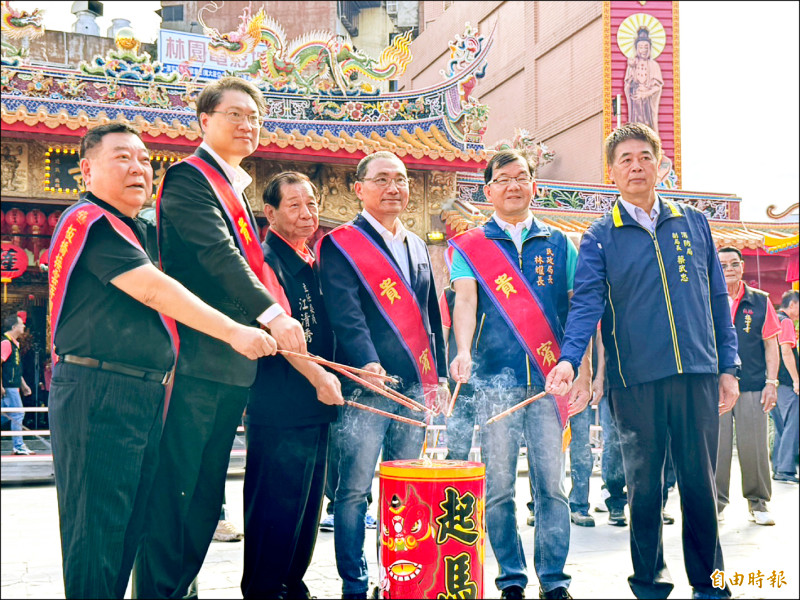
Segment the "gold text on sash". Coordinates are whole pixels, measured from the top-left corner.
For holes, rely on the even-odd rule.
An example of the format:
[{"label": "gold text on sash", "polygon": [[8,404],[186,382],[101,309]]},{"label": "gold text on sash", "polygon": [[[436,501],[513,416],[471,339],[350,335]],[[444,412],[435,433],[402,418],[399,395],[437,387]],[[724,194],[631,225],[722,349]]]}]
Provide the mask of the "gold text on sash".
[{"label": "gold text on sash", "polygon": [[419,361],[421,368],[422,373],[424,374],[430,371],[431,367],[429,359],[429,350],[426,348],[419,357]]},{"label": "gold text on sash", "polygon": [[380,295],[385,296],[390,302],[390,304],[393,304],[395,300],[400,300],[401,297],[395,287],[398,284],[390,278],[386,278],[380,283],[380,287],[382,291]]},{"label": "gold text on sash", "polygon": [[546,367],[556,362],[555,355],[551,347],[553,342],[549,341],[543,343],[537,348],[536,353],[543,358],[543,361]]},{"label": "gold text on sash", "polygon": [[239,230],[241,234],[244,238],[246,243],[250,243],[252,239],[250,233],[249,228],[247,223],[243,217],[239,217],[237,224],[238,224]]},{"label": "gold text on sash", "polygon": [[513,278],[508,276],[506,273],[501,274],[495,281],[496,285],[497,283],[496,291],[500,291],[505,294],[506,298],[508,299],[511,293],[517,293],[516,289],[513,287],[512,282]]}]

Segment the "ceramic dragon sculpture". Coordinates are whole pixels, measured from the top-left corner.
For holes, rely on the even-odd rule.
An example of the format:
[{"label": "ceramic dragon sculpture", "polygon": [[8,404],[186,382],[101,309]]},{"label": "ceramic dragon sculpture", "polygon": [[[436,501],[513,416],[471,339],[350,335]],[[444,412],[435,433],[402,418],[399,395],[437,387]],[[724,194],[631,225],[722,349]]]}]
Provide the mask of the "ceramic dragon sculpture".
[{"label": "ceramic dragon sculpture", "polygon": [[345,95],[354,91],[370,91],[370,86],[363,79],[382,81],[394,79],[402,75],[411,59],[410,46],[411,32],[395,37],[392,45],[385,48],[378,61],[355,49],[349,37],[318,31],[309,32],[288,43],[284,29],[261,8],[253,17],[247,9],[240,17],[242,22],[234,32],[222,33],[204,23],[203,12],[216,12],[218,6],[213,2],[200,10],[199,20],[206,36],[210,37],[209,48],[210,53],[226,55],[236,61],[253,52],[261,43],[263,50],[247,69],[233,70],[233,74],[250,76],[271,86],[274,90],[307,93],[327,92],[336,89]]},{"label": "ceramic dragon sculpture", "polygon": [[19,66],[27,56],[28,52],[26,48],[18,48],[6,40],[21,40],[25,38],[35,38],[44,34],[45,30],[43,24],[44,10],[39,8],[30,12],[18,10],[11,7],[7,0],[1,3],[1,16],[0,27],[3,36],[2,43],[2,66]]}]

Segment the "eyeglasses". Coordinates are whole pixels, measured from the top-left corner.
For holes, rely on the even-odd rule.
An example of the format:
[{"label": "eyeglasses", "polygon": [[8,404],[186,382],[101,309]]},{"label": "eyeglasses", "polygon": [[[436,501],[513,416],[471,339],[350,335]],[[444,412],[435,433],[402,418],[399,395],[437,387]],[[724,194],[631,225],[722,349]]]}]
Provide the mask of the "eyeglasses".
[{"label": "eyeglasses", "polygon": [[399,188],[407,188],[409,185],[409,180],[405,177],[400,176],[396,178],[381,177],[371,178],[364,178],[363,181],[371,181],[377,186],[381,188],[385,188],[389,186],[392,182]]},{"label": "eyeglasses", "polygon": [[231,123],[239,125],[246,119],[252,127],[260,127],[263,125],[264,119],[258,114],[245,115],[235,110],[225,111],[218,111],[210,111],[210,113],[219,113],[225,115],[226,119]]},{"label": "eyeglasses", "polygon": [[494,184],[501,187],[505,187],[509,185],[513,182],[515,182],[521,186],[529,184],[533,181],[528,175],[522,175],[517,177],[512,177],[502,176],[488,182],[488,186]]},{"label": "eyeglasses", "polygon": [[730,269],[738,269],[743,264],[740,262],[734,262],[730,263],[721,263],[722,268],[723,270]]}]

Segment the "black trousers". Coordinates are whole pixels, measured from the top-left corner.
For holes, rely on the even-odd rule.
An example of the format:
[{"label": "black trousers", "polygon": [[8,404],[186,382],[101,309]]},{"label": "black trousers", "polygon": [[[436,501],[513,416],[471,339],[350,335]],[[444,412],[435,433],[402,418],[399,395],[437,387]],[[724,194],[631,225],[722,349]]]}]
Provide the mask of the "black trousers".
[{"label": "black trousers", "polygon": [[670,445],[677,482],[681,497],[684,561],[689,581],[695,590],[714,596],[728,597],[731,591],[712,588],[711,575],[715,569],[724,570],[722,553],[717,528],[715,476],[719,426],[718,405],[718,381],[716,375],[678,375],[623,389],[610,389],[610,408],[619,430],[631,518],[630,528],[631,550],[634,574],[627,579],[637,598],[667,598],[673,586],[663,555],[661,510],[667,445]]},{"label": "black trousers", "polygon": [[165,388],[157,382],[147,382],[129,376],[86,368],[78,365],[58,363],[54,369],[50,395],[50,427],[60,524],[65,592],[67,598],[124,598],[134,559],[144,529],[147,501],[157,469]]},{"label": "black trousers", "polygon": [[244,598],[310,597],[302,580],[311,561],[317,535],[324,494],[329,432],[329,424],[300,427],[274,427],[248,424],[247,429],[248,449],[244,488],[245,541],[244,546],[244,567],[241,587]]},{"label": "black trousers", "polygon": [[137,555],[133,575],[133,598],[183,598],[200,570],[219,520],[230,454],[236,429],[240,423],[250,388],[227,385],[196,378],[177,375],[161,442],[158,470],[148,504],[148,523],[145,537]]}]

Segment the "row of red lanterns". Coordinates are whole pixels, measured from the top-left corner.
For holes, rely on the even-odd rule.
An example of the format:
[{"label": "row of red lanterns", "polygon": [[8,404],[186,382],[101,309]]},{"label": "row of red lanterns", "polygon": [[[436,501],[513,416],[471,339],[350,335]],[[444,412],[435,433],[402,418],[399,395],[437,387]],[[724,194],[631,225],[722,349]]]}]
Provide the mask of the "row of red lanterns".
[{"label": "row of red lanterns", "polygon": [[55,227],[62,212],[58,210],[52,212],[47,215],[42,211],[38,209],[34,209],[26,213],[18,208],[13,208],[5,212],[0,211],[2,226],[2,233],[9,235],[20,235],[24,234],[39,235],[46,235],[51,234]]}]

